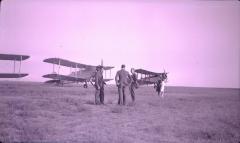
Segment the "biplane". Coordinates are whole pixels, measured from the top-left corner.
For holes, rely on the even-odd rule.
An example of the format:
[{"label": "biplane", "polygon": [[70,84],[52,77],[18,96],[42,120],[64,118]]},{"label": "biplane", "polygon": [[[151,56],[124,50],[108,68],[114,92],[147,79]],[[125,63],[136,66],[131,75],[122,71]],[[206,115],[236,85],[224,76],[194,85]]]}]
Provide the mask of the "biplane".
[{"label": "biplane", "polygon": [[[22,61],[23,61],[29,58],[30,56],[25,55],[21,55],[7,54],[0,54],[0,60],[4,60],[13,61],[13,72],[11,73],[0,73],[0,78],[20,78],[24,77],[28,75],[27,73],[21,73]],[[16,70],[16,66],[17,62],[19,62],[19,67],[17,72]]]},{"label": "biplane", "polygon": [[149,85],[154,84],[159,80],[167,80],[167,75],[168,73],[164,71],[163,73],[159,73],[146,70],[142,69],[137,69],[134,71],[138,74],[136,75],[140,74],[141,75],[139,80],[138,78],[138,83],[141,85]]},{"label": "biplane", "polygon": [[[82,87],[87,88],[88,86],[87,82],[92,84],[94,74],[96,71],[96,67],[98,66],[89,65],[75,62],[64,59],[58,58],[49,58],[42,61],[53,65],[53,69],[52,73],[49,74],[43,75],[44,78],[48,78],[52,79],[45,82],[48,83],[54,83],[58,85],[61,85],[69,83],[84,83],[84,86]],[[106,82],[112,80],[111,78],[105,78],[107,77],[107,73],[108,69],[110,72],[110,76],[108,77],[111,77],[111,69],[115,67],[109,66],[103,66],[103,64],[102,62],[103,69],[105,73],[104,81]],[[67,75],[60,74],[60,70],[61,66],[67,67],[70,68],[70,73]],[[57,71],[55,71],[55,66],[58,66]]]}]

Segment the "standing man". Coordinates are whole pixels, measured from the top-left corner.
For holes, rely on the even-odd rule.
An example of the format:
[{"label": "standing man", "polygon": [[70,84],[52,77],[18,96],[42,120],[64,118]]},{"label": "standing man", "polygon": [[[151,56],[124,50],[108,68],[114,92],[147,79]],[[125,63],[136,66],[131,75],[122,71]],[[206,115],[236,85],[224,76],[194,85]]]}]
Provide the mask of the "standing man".
[{"label": "standing man", "polygon": [[161,78],[159,78],[156,83],[156,90],[159,96],[160,93],[161,85]]},{"label": "standing man", "polygon": [[100,86],[100,103],[103,104],[104,104],[104,84],[106,84],[104,81],[101,88]]},{"label": "standing man", "polygon": [[162,98],[164,97],[165,83],[166,85],[167,79],[167,72],[166,74],[165,69],[163,75],[162,73],[161,87],[160,94]]},{"label": "standing man", "polygon": [[134,103],[135,99],[135,88],[136,90],[139,86],[138,82],[137,81],[137,74],[135,73],[135,69],[133,68],[131,68],[131,75],[132,73],[131,77],[132,81],[129,88],[131,95],[132,100]]},{"label": "standing man", "polygon": [[103,104],[104,104],[104,85],[106,84],[103,78],[103,68],[101,65],[100,68],[101,79],[100,90],[100,103]]},{"label": "standing man", "polygon": [[118,103],[120,105],[125,105],[126,100],[125,93],[125,89],[129,84],[130,82],[131,84],[131,79],[132,81],[130,74],[125,70],[125,66],[124,63],[121,67],[121,71],[120,69],[116,74],[115,79],[116,84],[118,88],[118,92],[119,96]]},{"label": "standing man", "polygon": [[162,98],[164,97],[164,93],[165,85],[165,80],[163,78],[161,81],[161,85],[160,94]]},{"label": "standing man", "polygon": [[95,104],[97,105],[101,103],[100,100],[100,90],[103,86],[103,77],[101,69],[102,71],[102,67],[101,66],[97,66],[96,69],[95,76],[94,74],[95,80]]}]

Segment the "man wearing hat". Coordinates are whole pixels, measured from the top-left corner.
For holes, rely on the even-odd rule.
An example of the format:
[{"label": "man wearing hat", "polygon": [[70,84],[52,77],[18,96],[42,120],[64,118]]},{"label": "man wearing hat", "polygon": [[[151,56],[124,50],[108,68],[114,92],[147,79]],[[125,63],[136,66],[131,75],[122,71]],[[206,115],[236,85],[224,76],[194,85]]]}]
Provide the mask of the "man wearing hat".
[{"label": "man wearing hat", "polygon": [[100,98],[100,103],[103,104],[104,104],[104,85],[106,85],[106,84],[103,78],[103,66],[100,66],[101,82],[99,83],[101,83],[100,90],[100,96],[99,94]]},{"label": "man wearing hat", "polygon": [[100,102],[100,97],[101,90],[103,87],[104,81],[103,79],[102,66],[97,66],[96,69],[95,76],[94,74],[95,80],[95,90],[96,88],[95,93],[95,104],[99,104],[103,103],[103,99],[102,101],[101,99],[102,102]]},{"label": "man wearing hat", "polygon": [[130,75],[129,72],[128,73],[125,69],[125,65],[124,64],[121,66],[121,70],[117,71],[115,78],[115,81],[118,88],[118,92],[119,96],[118,103],[120,105],[125,105],[125,101],[126,103],[125,98],[126,100],[125,93],[125,89],[129,84],[129,82],[130,84],[132,80]]},{"label": "man wearing hat", "polygon": [[130,92],[133,103],[135,100],[135,88],[136,90],[139,86],[137,79],[138,80],[137,74],[135,73],[135,69],[133,68],[131,68],[131,70],[132,76],[131,74],[132,81],[129,87]]}]

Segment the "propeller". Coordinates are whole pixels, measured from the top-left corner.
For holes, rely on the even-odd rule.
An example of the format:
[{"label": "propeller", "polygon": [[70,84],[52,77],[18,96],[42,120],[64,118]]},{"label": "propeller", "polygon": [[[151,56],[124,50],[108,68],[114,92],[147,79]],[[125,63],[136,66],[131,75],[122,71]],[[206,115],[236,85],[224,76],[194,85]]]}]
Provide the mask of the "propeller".
[{"label": "propeller", "polygon": [[103,68],[103,59],[101,59],[101,65]]}]

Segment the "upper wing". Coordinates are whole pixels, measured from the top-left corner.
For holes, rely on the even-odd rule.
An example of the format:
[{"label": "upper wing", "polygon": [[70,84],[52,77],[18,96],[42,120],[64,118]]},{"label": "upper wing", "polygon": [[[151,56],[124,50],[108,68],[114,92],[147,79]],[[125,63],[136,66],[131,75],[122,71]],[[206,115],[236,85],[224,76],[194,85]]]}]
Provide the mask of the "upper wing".
[{"label": "upper wing", "polygon": [[0,54],[0,60],[11,60],[20,61],[28,59],[30,56],[25,55],[21,55],[7,54]]},{"label": "upper wing", "polygon": [[77,63],[67,60],[58,58],[49,58],[44,60],[43,61],[43,62],[55,64],[68,67],[75,67]]},{"label": "upper wing", "polygon": [[104,71],[105,70],[109,70],[115,67],[109,66],[103,66]]},{"label": "upper wing", "polygon": [[[82,68],[90,70],[96,69],[96,66],[95,66],[84,64],[79,63],[70,61],[65,59],[57,58],[50,58],[43,60],[44,62],[54,64],[68,67],[77,68]],[[109,70],[115,67],[108,66],[104,66],[103,69],[105,70]]]},{"label": "upper wing", "polygon": [[92,68],[96,66],[94,66],[88,65],[75,62],[70,61],[65,59],[57,58],[49,58],[42,61],[45,61],[43,62],[55,64],[68,67],[77,68]]},{"label": "upper wing", "polygon": [[163,73],[159,73],[148,71],[149,70],[140,69],[136,69],[135,72],[137,73],[149,75],[161,75]]}]

